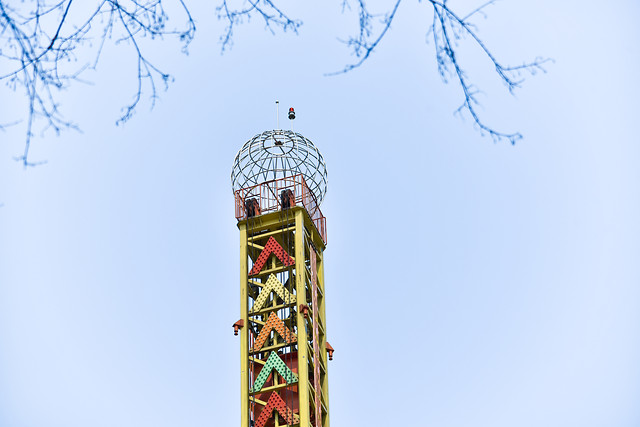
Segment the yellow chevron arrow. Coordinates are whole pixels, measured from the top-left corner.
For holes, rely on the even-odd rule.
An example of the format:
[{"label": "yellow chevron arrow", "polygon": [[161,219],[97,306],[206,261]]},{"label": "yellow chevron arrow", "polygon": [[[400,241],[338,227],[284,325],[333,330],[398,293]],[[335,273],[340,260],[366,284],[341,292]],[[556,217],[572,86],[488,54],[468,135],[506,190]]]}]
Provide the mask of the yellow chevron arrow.
[{"label": "yellow chevron arrow", "polygon": [[271,293],[274,292],[283,300],[285,304],[295,302],[296,300],[295,296],[291,294],[277,278],[273,273],[269,277],[265,285],[260,293],[256,299],[253,306],[252,311],[257,311],[261,309],[267,301],[268,298]]}]

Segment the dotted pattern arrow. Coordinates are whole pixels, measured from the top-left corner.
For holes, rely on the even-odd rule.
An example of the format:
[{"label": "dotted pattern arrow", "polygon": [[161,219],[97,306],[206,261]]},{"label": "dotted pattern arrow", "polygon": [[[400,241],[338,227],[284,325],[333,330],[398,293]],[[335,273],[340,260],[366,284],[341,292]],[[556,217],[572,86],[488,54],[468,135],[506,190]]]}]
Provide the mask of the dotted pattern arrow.
[{"label": "dotted pattern arrow", "polygon": [[298,378],[293,372],[279,356],[276,352],[272,351],[262,369],[258,375],[251,390],[252,392],[256,392],[260,391],[267,380],[273,369],[275,369],[286,382],[287,384],[291,384],[297,382]]},{"label": "dotted pattern arrow", "polygon": [[286,406],[286,404],[277,392],[273,392],[270,396],[265,407],[261,412],[255,424],[256,427],[264,427],[266,423],[271,417],[274,409],[285,419],[288,425],[292,425],[299,422],[299,418],[291,409]]},{"label": "dotted pattern arrow", "polygon": [[255,311],[262,309],[268,298],[271,293],[274,292],[286,303],[296,302],[295,296],[291,294],[277,278],[274,274],[271,274],[262,290],[256,299],[253,306],[252,310]]},{"label": "dotted pattern arrow", "polygon": [[284,322],[273,312],[271,312],[267,321],[261,330],[257,338],[251,351],[255,351],[260,350],[266,341],[270,334],[271,330],[275,330],[284,340],[286,343],[290,344],[297,341],[297,336],[285,326]]},{"label": "dotted pattern arrow", "polygon": [[254,264],[249,274],[251,276],[258,274],[263,268],[270,255],[273,253],[285,266],[292,266],[294,263],[294,261],[289,255],[278,243],[273,237],[270,237],[267,242],[267,243]]}]

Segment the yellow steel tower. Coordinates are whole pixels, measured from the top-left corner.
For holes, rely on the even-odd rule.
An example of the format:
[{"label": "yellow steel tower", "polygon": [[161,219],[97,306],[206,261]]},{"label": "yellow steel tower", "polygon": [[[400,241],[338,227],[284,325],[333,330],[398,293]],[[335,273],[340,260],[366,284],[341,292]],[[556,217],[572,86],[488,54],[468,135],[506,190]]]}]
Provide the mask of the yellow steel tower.
[{"label": "yellow steel tower", "polygon": [[232,174],[240,241],[240,319],[233,325],[236,333],[240,332],[241,346],[241,427],[275,427],[280,426],[329,427],[329,416],[327,356],[331,359],[333,350],[326,340],[324,264],[323,252],[326,245],[326,223],[319,206],[326,192],[327,175],[323,158],[315,146],[305,137],[292,131],[274,130],[257,135],[246,143],[236,157]]}]

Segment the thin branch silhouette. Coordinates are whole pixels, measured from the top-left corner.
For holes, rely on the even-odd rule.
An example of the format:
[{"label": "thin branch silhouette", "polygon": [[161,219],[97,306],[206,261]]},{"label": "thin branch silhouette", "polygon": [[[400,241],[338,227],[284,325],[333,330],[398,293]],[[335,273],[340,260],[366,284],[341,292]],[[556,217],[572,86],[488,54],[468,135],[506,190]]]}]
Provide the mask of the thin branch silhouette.
[{"label": "thin branch silhouette", "polygon": [[[60,92],[75,82],[83,82],[81,76],[85,70],[97,67],[103,49],[107,41],[129,46],[137,56],[137,87],[132,102],[125,106],[116,124],[122,124],[131,118],[147,90],[152,108],[158,95],[158,79],[165,89],[172,78],[160,69],[147,57],[141,45],[142,39],[152,40],[175,36],[182,44],[185,53],[194,36],[196,28],[193,18],[183,0],[173,0],[182,9],[185,22],[180,29],[167,27],[168,16],[162,4],[172,0],[97,0],[90,4],[73,0],[32,0],[10,5],[7,1],[0,0],[0,64],[3,70],[10,70],[0,75],[0,79],[13,91],[23,91],[27,100],[25,129],[26,133],[23,153],[15,158],[26,167],[44,163],[30,160],[29,155],[36,125],[42,133],[52,129],[57,135],[64,129],[80,130],[77,125],[63,116],[58,99]],[[74,22],[69,22],[69,18],[75,11]],[[94,46],[95,38],[100,41]]]},{"label": "thin branch silhouette", "polygon": [[[185,54],[196,32],[195,22],[184,0],[94,0],[90,3],[73,0],[26,0],[9,4],[8,0],[0,0],[0,70],[0,79],[10,90],[23,92],[27,101],[23,118],[10,118],[0,123],[0,131],[9,126],[25,126],[24,150],[16,159],[26,167],[43,163],[31,160],[29,155],[36,128],[42,133],[52,130],[57,134],[66,129],[79,130],[78,126],[62,114],[59,101],[60,92],[74,83],[80,83],[86,70],[96,68],[107,42],[126,47],[134,54],[137,84],[131,101],[124,106],[116,124],[123,124],[132,117],[144,98],[148,98],[152,109],[162,87],[166,89],[172,80],[170,74],[161,69],[145,52],[145,47],[151,41],[175,38],[182,43],[182,49]],[[480,37],[478,27],[471,21],[476,17],[486,17],[486,8],[497,0],[487,0],[466,14],[458,13],[450,7],[447,0],[417,0],[422,4],[432,6],[433,18],[427,34],[433,38],[438,71],[444,83],[454,81],[461,91],[463,101],[455,113],[463,118],[467,113],[482,135],[489,134],[495,141],[506,139],[513,144],[523,136],[517,132],[503,132],[485,123],[478,113],[478,89],[467,74],[458,55],[459,44],[466,40],[481,51],[493,66],[498,77],[512,94],[523,83],[523,73],[534,74],[543,69],[550,59],[540,58],[515,66],[507,66],[500,62]],[[292,31],[297,34],[302,22],[285,12],[275,0],[222,0],[215,9],[216,17],[226,25],[219,39],[222,52],[232,47],[234,32],[238,26],[257,16],[271,33]],[[352,72],[364,64],[384,40],[400,10],[401,0],[393,0],[386,13],[376,14],[369,11],[366,0],[354,0],[358,18],[357,33],[343,41],[356,59],[331,75]],[[163,6],[170,2],[177,6],[182,15],[183,25],[176,28],[167,26],[169,17]],[[342,0],[342,12],[352,11],[349,0]]]},{"label": "thin branch silhouette", "polygon": [[271,0],[248,0],[244,2],[241,8],[235,9],[230,7],[231,0],[224,0],[216,8],[216,12],[218,19],[226,22],[226,27],[224,33],[220,36],[221,50],[223,52],[232,47],[232,41],[235,27],[247,21],[250,21],[253,16],[257,16],[261,17],[267,30],[275,35],[277,27],[284,32],[291,30],[296,34],[303,21],[291,18]]},{"label": "thin branch silhouette", "polygon": [[[534,75],[539,71],[546,72],[544,65],[552,60],[540,57],[517,66],[504,66],[495,56],[479,36],[477,27],[469,20],[477,15],[486,16],[485,9],[489,6],[495,4],[497,0],[490,0],[482,4],[463,16],[459,15],[449,7],[446,0],[426,0],[433,8],[433,21],[428,31],[433,37],[438,71],[444,83],[448,83],[450,79],[454,79],[462,90],[463,102],[454,112],[462,118],[465,111],[471,116],[475,126],[482,135],[488,134],[496,141],[507,139],[512,145],[523,136],[518,132],[510,133],[500,131],[484,122],[478,114],[477,108],[479,104],[477,97],[479,90],[471,81],[462,67],[457,53],[458,43],[467,37],[475,44],[492,63],[498,76],[511,94],[523,83],[522,71]],[[402,0],[397,0],[386,14],[376,15],[369,12],[364,0],[357,0],[359,19],[359,33],[343,41],[358,60],[338,71],[326,74],[333,75],[346,73],[361,66],[371,56],[391,27]],[[343,0],[343,9],[350,9],[349,1]],[[376,22],[380,28],[376,33],[373,29]]]}]

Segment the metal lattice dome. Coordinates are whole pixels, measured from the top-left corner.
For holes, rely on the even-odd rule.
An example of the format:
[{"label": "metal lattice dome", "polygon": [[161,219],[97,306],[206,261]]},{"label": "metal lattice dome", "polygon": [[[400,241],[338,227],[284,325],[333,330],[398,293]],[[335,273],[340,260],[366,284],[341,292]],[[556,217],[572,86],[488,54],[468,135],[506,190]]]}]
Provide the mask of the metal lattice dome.
[{"label": "metal lattice dome", "polygon": [[320,152],[311,141],[300,134],[287,130],[270,130],[257,135],[246,142],[235,157],[231,175],[233,193],[240,189],[254,186],[269,181],[301,174],[310,190],[315,196],[319,206],[322,202],[327,190],[327,176],[326,165]]}]

